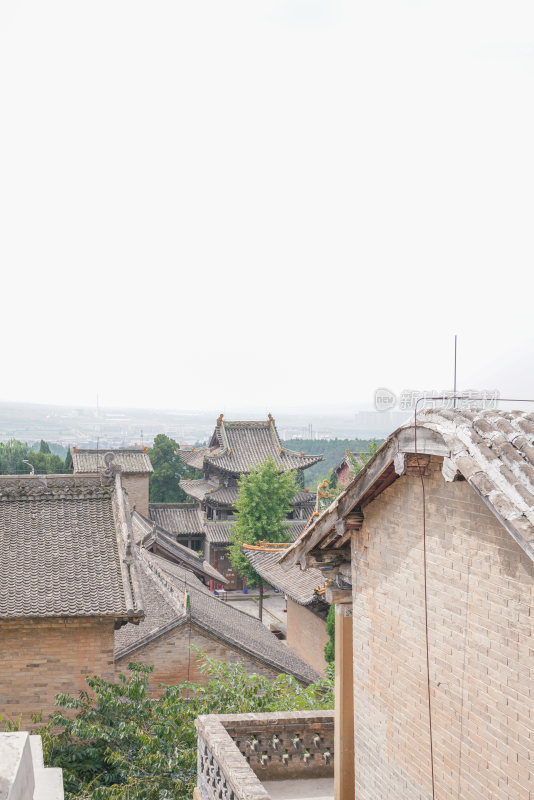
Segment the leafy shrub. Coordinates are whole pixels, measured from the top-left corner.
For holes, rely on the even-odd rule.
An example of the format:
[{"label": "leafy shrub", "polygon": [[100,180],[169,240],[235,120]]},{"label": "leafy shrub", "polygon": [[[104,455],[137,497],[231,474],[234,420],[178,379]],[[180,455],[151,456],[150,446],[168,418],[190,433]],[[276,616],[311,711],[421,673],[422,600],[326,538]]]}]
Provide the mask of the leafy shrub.
[{"label": "leafy shrub", "polygon": [[56,701],[61,710],[47,724],[34,732],[42,734],[46,764],[62,767],[67,800],[190,800],[196,781],[196,732],[194,721],[198,715],[213,713],[238,713],[333,708],[333,675],[330,668],[327,678],[304,688],[291,676],[281,675],[272,681],[264,676],[247,674],[243,665],[221,663],[199,653],[202,670],[209,678],[206,684],[188,682],[163,688],[159,699],[150,698],[147,685],[152,667],[129,664],[129,676],[121,674],[116,684],[97,677],[87,677],[88,691],[81,692],[78,698],[58,694]]}]

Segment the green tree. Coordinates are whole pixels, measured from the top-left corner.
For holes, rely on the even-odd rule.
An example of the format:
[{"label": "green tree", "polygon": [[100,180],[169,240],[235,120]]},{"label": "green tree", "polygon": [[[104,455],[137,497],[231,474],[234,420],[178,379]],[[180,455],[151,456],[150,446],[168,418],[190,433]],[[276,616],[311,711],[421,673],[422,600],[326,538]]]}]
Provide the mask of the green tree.
[{"label": "green tree", "polygon": [[50,453],[45,453],[34,450],[25,442],[21,442],[13,439],[5,443],[0,443],[0,474],[29,474],[31,470],[30,466],[23,461],[29,461],[34,468],[36,474],[46,474],[59,473],[63,471],[63,460],[57,455]]},{"label": "green tree", "polygon": [[[27,460],[30,462],[34,469],[36,474],[55,474],[62,473],[64,469],[63,460],[58,456],[54,454],[47,454],[35,451],[30,453]],[[22,469],[20,471],[23,473],[30,473],[31,469],[27,464],[21,464]]]},{"label": "green tree", "polygon": [[49,445],[45,440],[41,439],[39,449],[39,453],[48,455],[51,454],[50,446]]},{"label": "green tree", "polygon": [[262,541],[271,542],[290,542],[290,534],[284,522],[292,508],[292,501],[297,489],[296,479],[293,472],[281,472],[272,457],[268,457],[264,463],[255,467],[247,474],[242,475],[238,483],[239,489],[236,503],[237,519],[232,531],[229,550],[229,557],[233,568],[247,579],[247,584],[252,588],[259,587],[259,618],[262,619],[263,607],[263,580],[250,564],[241,550],[243,543],[255,544]]},{"label": "green tree", "polygon": [[333,603],[329,608],[326,623],[326,631],[329,637],[329,641],[325,644],[324,651],[325,659],[329,664],[334,663],[335,655],[335,606]]},{"label": "green tree", "polygon": [[148,680],[152,667],[129,664],[130,676],[120,675],[116,684],[97,677],[87,678],[89,690],[74,698],[69,695],[57,695],[57,704],[62,709],[47,724],[36,731],[42,735],[46,765],[62,767],[67,800],[187,800],[191,799],[196,781],[196,757],[197,740],[194,720],[198,715],[217,713],[255,713],[259,712],[333,708],[333,674],[330,667],[327,678],[304,688],[292,677],[280,674],[274,681],[260,675],[248,675],[242,663],[228,664],[216,661],[202,655],[202,670],[209,677],[205,684],[186,682],[176,686],[163,688],[159,698],[151,698],[148,692]]},{"label": "green tree", "polygon": [[306,487],[314,490],[325,478],[329,479],[331,470],[337,466],[345,455],[346,450],[359,453],[368,450],[370,440],[360,439],[324,439],[319,440],[303,439],[283,440],[282,445],[291,451],[322,455],[324,460],[303,471],[303,475]]},{"label": "green tree", "polygon": [[156,503],[170,503],[185,502],[189,499],[180,487],[179,482],[181,478],[190,476],[191,472],[177,454],[179,447],[178,443],[164,434],[159,434],[155,437],[153,446],[148,452],[154,471],[150,477],[150,501]]},{"label": "green tree", "polygon": [[71,467],[72,454],[71,451],[70,444],[69,446],[65,457],[64,464],[64,468],[66,471],[70,471]]},{"label": "green tree", "polygon": [[374,439],[369,442],[367,451],[358,453],[362,463],[355,457],[352,453],[348,452],[348,456],[351,466],[351,480],[356,476],[370,459],[374,456],[378,449],[379,445],[376,439]]}]

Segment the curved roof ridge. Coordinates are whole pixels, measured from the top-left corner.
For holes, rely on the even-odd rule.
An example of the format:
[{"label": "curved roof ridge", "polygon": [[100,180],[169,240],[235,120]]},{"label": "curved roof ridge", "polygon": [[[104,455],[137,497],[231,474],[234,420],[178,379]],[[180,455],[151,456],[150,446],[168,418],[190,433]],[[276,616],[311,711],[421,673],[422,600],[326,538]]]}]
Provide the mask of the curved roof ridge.
[{"label": "curved roof ridge", "polygon": [[[281,560],[289,564],[299,561],[304,564],[307,553],[332,530],[335,524],[367,497],[373,486],[378,485],[379,492],[393,481],[403,469],[404,454],[417,452],[443,457],[442,473],[445,481],[451,481],[460,473],[527,555],[534,561],[534,413],[481,408],[465,410],[431,409],[423,410],[412,418],[393,432],[343,492],[318,516],[313,519],[307,529],[291,547],[283,553]],[[387,470],[392,470],[388,483],[381,480]]]}]

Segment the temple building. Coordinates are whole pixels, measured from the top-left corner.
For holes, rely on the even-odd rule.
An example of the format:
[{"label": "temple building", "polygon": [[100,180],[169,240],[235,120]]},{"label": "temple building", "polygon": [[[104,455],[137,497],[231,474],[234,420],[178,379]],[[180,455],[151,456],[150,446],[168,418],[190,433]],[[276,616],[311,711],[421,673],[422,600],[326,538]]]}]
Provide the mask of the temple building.
[{"label": "temple building", "polygon": [[[275,421],[271,415],[264,421],[224,421],[222,413],[217,420],[215,429],[207,446],[189,449],[180,449],[179,456],[186,465],[203,473],[202,478],[181,481],[180,486],[196,504],[166,510],[160,505],[150,505],[150,516],[154,521],[163,514],[171,515],[164,526],[168,531],[171,524],[178,541],[187,539],[193,543],[195,548],[202,550],[207,561],[226,577],[228,589],[241,588],[241,579],[232,569],[227,553],[229,540],[235,517],[235,507],[238,491],[238,479],[271,456],[283,471],[297,470],[301,472],[322,460],[322,456],[315,456],[294,452],[283,447],[276,429]],[[302,489],[295,495],[292,512],[287,522],[293,541],[300,535],[315,507],[315,494]]]}]

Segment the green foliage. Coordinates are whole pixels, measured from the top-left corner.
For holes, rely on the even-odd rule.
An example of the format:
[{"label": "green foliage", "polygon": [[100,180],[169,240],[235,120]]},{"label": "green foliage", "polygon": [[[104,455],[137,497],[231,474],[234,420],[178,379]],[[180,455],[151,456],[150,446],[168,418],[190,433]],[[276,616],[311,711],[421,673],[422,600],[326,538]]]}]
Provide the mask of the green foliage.
[{"label": "green foliage", "polygon": [[68,471],[70,471],[70,466],[72,458],[72,455],[70,446],[69,446],[65,457],[64,464],[64,469]]},{"label": "green foliage", "polygon": [[239,489],[236,503],[237,519],[232,531],[229,550],[229,557],[233,568],[247,579],[247,583],[249,587],[262,586],[263,582],[241,551],[242,543],[254,544],[264,540],[270,542],[290,542],[290,534],[284,523],[292,508],[292,501],[297,489],[294,472],[281,472],[270,456],[263,464],[255,467],[247,474],[242,475],[238,483]]},{"label": "green foliage", "polygon": [[[55,474],[64,472],[63,460],[57,455],[51,453],[47,443],[41,440],[41,449],[37,452],[27,443],[12,439],[5,443],[0,443],[0,474],[28,474],[32,471],[29,465],[22,462],[26,460],[33,465],[36,474]],[[48,446],[48,452],[45,451]]]},{"label": "green foliage", "polygon": [[51,452],[50,448],[48,444],[45,440],[41,439],[39,449],[39,453],[46,454],[51,454]]},{"label": "green foliage", "polygon": [[155,437],[153,446],[148,452],[154,471],[150,477],[150,502],[157,503],[172,503],[187,502],[189,498],[180,487],[178,482],[185,477],[190,477],[194,474],[182,461],[177,454],[179,447],[178,443],[164,434],[160,434]]},{"label": "green foliage", "polygon": [[[310,454],[323,455],[325,460],[304,471],[304,478],[307,488],[314,489],[325,479],[330,480],[331,470],[337,466],[345,455],[347,449],[353,452],[367,452],[370,444],[370,440],[358,439],[341,439],[319,440],[296,439],[283,441],[283,446],[298,453],[302,451]],[[381,444],[381,439],[377,445]]]},{"label": "green foliage", "polygon": [[326,622],[326,631],[329,637],[329,640],[325,646],[324,650],[325,660],[330,664],[334,664],[335,654],[335,605],[332,604],[329,609]]},{"label": "green foliage", "polygon": [[46,765],[62,767],[67,800],[190,800],[196,780],[196,732],[193,721],[200,714],[223,713],[240,713],[333,708],[333,673],[330,668],[327,679],[303,688],[290,676],[280,675],[273,682],[261,675],[248,675],[242,663],[226,664],[202,656],[201,670],[209,677],[205,685],[189,682],[163,689],[159,698],[153,700],[148,693],[148,678],[152,668],[141,665],[129,664],[130,676],[121,675],[117,684],[95,677],[87,678],[89,689],[76,698],[59,694],[56,701],[61,710],[45,726],[36,731],[42,735]]},{"label": "green foliage", "polygon": [[363,464],[358,461],[350,451],[348,454],[348,458],[351,465],[351,479],[357,476],[363,467],[375,454],[379,446],[376,439],[369,442],[367,451],[358,453]]}]

